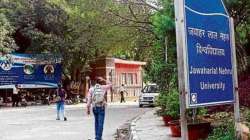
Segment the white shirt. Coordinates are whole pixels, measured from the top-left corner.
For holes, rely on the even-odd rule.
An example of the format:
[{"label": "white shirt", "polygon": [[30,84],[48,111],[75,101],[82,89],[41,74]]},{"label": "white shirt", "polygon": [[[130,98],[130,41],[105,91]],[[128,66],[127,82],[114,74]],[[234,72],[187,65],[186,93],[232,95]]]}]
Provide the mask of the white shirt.
[{"label": "white shirt", "polygon": [[13,87],[13,94],[18,94],[18,89],[15,87]]},{"label": "white shirt", "polygon": [[[95,87],[94,86],[90,88],[88,93],[88,97],[87,106],[90,106],[92,102],[92,97],[94,90]],[[107,85],[101,85],[102,91],[103,89],[103,94],[107,94],[105,93],[112,87],[112,83],[108,83]]]},{"label": "white shirt", "polygon": [[125,92],[126,91],[124,86],[121,86],[119,90],[121,92]]}]

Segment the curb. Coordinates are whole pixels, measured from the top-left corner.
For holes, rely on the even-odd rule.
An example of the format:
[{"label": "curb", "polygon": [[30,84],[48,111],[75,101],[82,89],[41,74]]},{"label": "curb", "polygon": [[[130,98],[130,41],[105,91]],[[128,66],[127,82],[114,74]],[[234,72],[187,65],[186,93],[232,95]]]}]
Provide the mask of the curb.
[{"label": "curb", "polygon": [[[137,121],[141,119],[141,115],[142,116],[146,113],[150,111],[151,110],[147,111],[146,111],[140,114],[129,121],[123,125],[119,128],[117,130],[117,139],[115,140],[140,140],[140,139],[137,134],[136,125]],[[123,133],[124,132],[126,133]]]},{"label": "curb", "polygon": [[136,130],[136,121],[138,120],[134,120],[134,122],[133,120],[129,126],[129,140],[139,140]]},{"label": "curb", "polygon": [[129,134],[129,139],[127,140],[140,140],[140,139],[137,134],[136,125],[137,121],[141,119],[141,116],[145,115],[148,111],[147,111],[143,113],[138,116],[134,119],[133,119],[129,125],[129,129],[128,132],[129,130],[128,136]]}]

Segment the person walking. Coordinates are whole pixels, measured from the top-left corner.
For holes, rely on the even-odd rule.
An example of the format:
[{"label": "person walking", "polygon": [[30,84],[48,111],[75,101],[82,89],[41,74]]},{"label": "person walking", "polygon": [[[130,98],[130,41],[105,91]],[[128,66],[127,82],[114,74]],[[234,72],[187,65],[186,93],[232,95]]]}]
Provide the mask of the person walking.
[{"label": "person walking", "polygon": [[64,119],[64,121],[67,121],[67,119],[65,115],[65,109],[64,111],[65,107],[64,108],[65,104],[65,100],[67,95],[66,94],[65,90],[63,89],[61,83],[60,85],[59,83],[58,88],[56,91],[56,100],[57,112],[57,116],[56,120],[60,120],[60,117]]},{"label": "person walking", "polygon": [[0,98],[0,107],[3,106],[4,106],[4,100],[1,96]]},{"label": "person walking", "polygon": [[17,85],[16,84],[13,88],[12,101],[12,106],[15,107],[15,106],[18,107],[19,101],[19,97],[18,93],[19,95],[19,90]]},{"label": "person walking", "polygon": [[107,102],[107,95],[106,95],[108,90],[111,89],[112,85],[112,83],[106,80],[101,77],[99,77],[94,81],[94,85],[90,88],[88,94],[87,109],[87,113],[89,116],[91,107],[92,104],[92,108],[95,120],[95,139],[98,140],[102,140],[103,130],[104,123],[105,117],[105,110]]},{"label": "person walking", "polygon": [[122,84],[119,91],[120,95],[121,98],[120,103],[125,102],[123,103],[127,102],[125,100],[124,93],[126,92],[128,94],[126,90],[125,91],[125,87],[124,84]]},{"label": "person walking", "polygon": [[20,102],[21,106],[22,106],[26,107],[27,105],[27,100],[25,99],[26,95],[22,93],[20,96]]}]

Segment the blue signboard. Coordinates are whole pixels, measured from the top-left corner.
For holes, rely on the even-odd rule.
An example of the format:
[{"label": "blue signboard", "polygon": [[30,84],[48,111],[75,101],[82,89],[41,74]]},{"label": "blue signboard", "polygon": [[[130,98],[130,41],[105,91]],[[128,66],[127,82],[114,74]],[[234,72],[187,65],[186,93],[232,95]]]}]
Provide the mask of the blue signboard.
[{"label": "blue signboard", "polygon": [[233,76],[232,55],[232,51],[231,49],[232,45],[231,41],[230,24],[230,18],[224,5],[221,0],[184,0],[184,5],[186,43],[186,47],[185,49],[187,53],[186,60],[187,78],[188,94],[187,101],[188,107],[209,106],[209,105],[226,104],[234,102],[234,89]]},{"label": "blue signboard", "polygon": [[10,87],[14,85],[18,85],[20,89],[21,88],[55,88],[60,81],[61,79],[61,74],[62,70],[61,65],[61,61],[60,57],[54,55],[48,54],[7,54],[0,57],[0,88],[6,88]]}]

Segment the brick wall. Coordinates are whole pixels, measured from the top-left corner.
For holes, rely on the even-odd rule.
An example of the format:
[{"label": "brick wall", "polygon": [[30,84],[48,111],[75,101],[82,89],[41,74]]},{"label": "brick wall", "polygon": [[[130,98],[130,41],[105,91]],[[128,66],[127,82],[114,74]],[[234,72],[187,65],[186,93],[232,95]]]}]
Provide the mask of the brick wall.
[{"label": "brick wall", "polygon": [[239,77],[239,94],[240,104],[244,106],[250,107],[250,74],[248,75],[243,75]]}]

